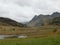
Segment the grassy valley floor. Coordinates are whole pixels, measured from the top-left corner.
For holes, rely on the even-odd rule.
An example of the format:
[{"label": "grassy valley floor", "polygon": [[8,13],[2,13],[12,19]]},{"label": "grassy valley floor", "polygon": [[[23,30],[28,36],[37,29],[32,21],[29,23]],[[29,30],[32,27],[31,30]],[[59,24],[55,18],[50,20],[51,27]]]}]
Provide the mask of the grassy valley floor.
[{"label": "grassy valley floor", "polygon": [[51,37],[39,38],[31,38],[19,39],[8,39],[0,40],[0,45],[60,45],[60,36],[51,36]]},{"label": "grassy valley floor", "polygon": [[30,37],[47,37],[51,35],[58,34],[56,35],[60,35],[60,26],[50,26],[52,25],[48,26],[50,25],[46,26],[34,27],[30,28],[32,27],[26,28],[22,27],[24,28],[19,27],[7,26],[0,26],[0,35],[24,35]]},{"label": "grassy valley floor", "polygon": [[4,26],[0,26],[0,35],[27,35],[29,37],[25,38],[22,38],[18,39],[18,38],[4,39],[0,39],[0,45],[60,45],[60,26],[44,26],[38,27],[34,28],[36,27],[30,28],[26,28],[14,27]]}]

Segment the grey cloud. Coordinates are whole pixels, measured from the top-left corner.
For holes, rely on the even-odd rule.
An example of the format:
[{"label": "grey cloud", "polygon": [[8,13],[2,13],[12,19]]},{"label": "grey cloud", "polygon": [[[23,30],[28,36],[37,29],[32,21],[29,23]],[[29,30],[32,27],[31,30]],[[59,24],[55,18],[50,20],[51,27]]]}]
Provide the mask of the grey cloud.
[{"label": "grey cloud", "polygon": [[0,16],[7,17],[8,17],[17,21],[22,22],[31,20],[34,15],[37,15],[42,13],[43,14],[51,14],[52,12],[59,11],[60,13],[60,0],[0,0]]}]

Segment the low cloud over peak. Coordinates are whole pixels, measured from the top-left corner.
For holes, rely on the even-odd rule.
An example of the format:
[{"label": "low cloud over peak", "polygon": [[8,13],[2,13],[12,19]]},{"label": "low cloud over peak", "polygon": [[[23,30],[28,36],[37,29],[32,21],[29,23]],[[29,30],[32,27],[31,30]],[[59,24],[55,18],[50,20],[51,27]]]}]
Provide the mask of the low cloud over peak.
[{"label": "low cloud over peak", "polygon": [[22,22],[28,21],[31,20],[34,15],[43,14],[51,14],[51,13],[56,11],[60,12],[60,0],[0,0],[0,16],[3,17],[8,17],[17,21]]}]

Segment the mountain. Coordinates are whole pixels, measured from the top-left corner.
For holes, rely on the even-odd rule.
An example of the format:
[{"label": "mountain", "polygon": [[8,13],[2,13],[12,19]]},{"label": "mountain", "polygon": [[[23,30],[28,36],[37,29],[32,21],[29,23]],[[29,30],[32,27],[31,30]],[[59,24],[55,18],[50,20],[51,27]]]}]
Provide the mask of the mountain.
[{"label": "mountain", "polygon": [[14,20],[8,18],[0,17],[0,26],[16,26],[23,27],[25,26],[21,23],[19,23]]},{"label": "mountain", "polygon": [[55,25],[59,25],[60,27],[60,17],[55,17],[55,19],[54,17],[50,23],[51,24]]},{"label": "mountain", "polygon": [[49,21],[50,23],[52,19],[56,17],[60,17],[60,13],[58,12],[54,12],[53,14],[49,15],[45,15],[41,14],[38,16],[35,15],[31,21],[27,24],[27,26],[34,27],[43,25],[47,25]]},{"label": "mountain", "polygon": [[59,12],[55,12],[50,16],[55,18],[56,17],[60,17],[60,13]]}]

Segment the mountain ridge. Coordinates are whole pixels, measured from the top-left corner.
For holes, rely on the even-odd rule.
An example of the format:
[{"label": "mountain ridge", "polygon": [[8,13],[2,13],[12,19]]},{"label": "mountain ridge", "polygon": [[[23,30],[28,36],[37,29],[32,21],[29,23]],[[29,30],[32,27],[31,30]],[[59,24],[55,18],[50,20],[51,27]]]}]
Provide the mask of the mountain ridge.
[{"label": "mountain ridge", "polygon": [[50,15],[45,15],[41,14],[38,16],[35,15],[31,21],[26,25],[28,26],[33,27],[36,26],[34,27],[44,25],[44,23],[48,22],[54,18],[56,17],[60,17],[60,13],[59,12],[55,12]]},{"label": "mountain ridge", "polygon": [[4,26],[13,26],[24,27],[24,25],[23,24],[16,21],[9,18],[4,17],[0,17],[0,27],[1,25]]}]

